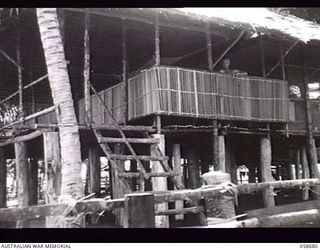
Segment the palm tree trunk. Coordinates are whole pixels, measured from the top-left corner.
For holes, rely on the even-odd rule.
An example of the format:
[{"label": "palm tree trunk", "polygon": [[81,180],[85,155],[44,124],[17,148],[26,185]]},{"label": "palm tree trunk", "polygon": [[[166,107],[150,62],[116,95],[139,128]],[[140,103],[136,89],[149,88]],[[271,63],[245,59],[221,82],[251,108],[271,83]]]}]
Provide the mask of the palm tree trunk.
[{"label": "palm tree trunk", "polygon": [[[71,202],[80,198],[83,197],[83,186],[80,173],[81,171],[81,154],[79,134],[77,119],[75,113],[67,67],[64,50],[57,14],[56,8],[37,8],[37,12],[38,24],[43,48],[44,52],[50,86],[54,104],[57,107],[56,112],[59,125],[59,132],[60,136],[59,140],[61,149],[62,175],[61,194],[59,201],[62,202]],[[60,220],[57,227],[74,227],[73,223],[68,223],[64,220]],[[62,126],[67,123],[70,126]]]}]

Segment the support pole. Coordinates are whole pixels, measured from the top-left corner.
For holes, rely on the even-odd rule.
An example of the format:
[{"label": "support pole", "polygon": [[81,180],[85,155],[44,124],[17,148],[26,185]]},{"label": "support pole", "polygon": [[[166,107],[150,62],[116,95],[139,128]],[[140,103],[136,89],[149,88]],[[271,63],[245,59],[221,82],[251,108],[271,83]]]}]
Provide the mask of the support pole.
[{"label": "support pole", "polygon": [[[262,137],[260,140],[260,162],[261,176],[262,182],[268,182],[274,180],[272,179],[271,168],[271,142],[270,135],[265,136],[267,137]],[[275,202],[273,194],[273,188],[269,188],[262,191],[263,200],[265,207],[270,207],[275,206]]]},{"label": "support pole", "polygon": [[259,38],[260,52],[261,61],[262,75],[264,78],[266,75],[266,71],[265,58],[264,47],[263,36],[262,38],[261,34],[259,34]]},{"label": "support pole", "polygon": [[[166,191],[167,189],[167,178],[165,177],[157,177],[152,179],[152,187],[153,191]],[[162,215],[156,217],[156,227],[161,228],[169,228],[169,217],[167,216]],[[161,141],[158,145],[163,155],[165,155],[165,138],[163,134],[153,134],[152,136],[153,138],[157,138]],[[158,161],[151,161],[151,172],[154,173],[159,173],[164,172],[164,170],[160,162]],[[168,204],[166,203],[161,203],[156,205],[157,212],[158,211],[164,211],[168,210]],[[152,145],[150,146],[151,156],[156,156],[156,145]]]},{"label": "support pole", "polygon": [[38,160],[34,158],[33,158],[29,160],[28,168],[29,174],[29,196],[30,194],[29,201],[29,205],[37,205],[38,201]]},{"label": "support pole", "polygon": [[161,62],[160,59],[160,33],[159,22],[159,18],[158,14],[156,14],[155,29],[155,65],[158,66],[159,66]]},{"label": "support pole", "polygon": [[[310,178],[310,173],[308,165],[307,155],[306,150],[306,146],[302,146],[300,150],[300,155],[302,167],[302,175],[303,179],[307,179]],[[309,189],[308,187],[304,187],[302,193],[302,199],[305,200],[309,200]]]},{"label": "support pole", "polygon": [[[138,193],[136,194],[129,194],[125,195],[124,208],[126,219],[124,225],[125,228],[155,228],[155,214],[154,195],[150,193]],[[158,216],[156,217],[162,217]]]},{"label": "support pole", "polygon": [[[181,164],[181,145],[179,144],[173,144],[173,149],[172,153],[173,157],[173,171],[177,174],[178,174],[175,178],[180,185],[182,185],[182,181]],[[184,202],[181,200],[179,200],[175,202],[175,209],[183,209],[184,207]],[[180,215],[175,215],[175,219],[178,220],[182,220],[184,219],[184,215],[182,214]]]},{"label": "support pole", "polygon": [[284,59],[285,60],[283,52],[283,48],[282,41],[280,41],[280,58],[281,62],[282,78],[284,80],[286,80],[285,63]]},{"label": "support pole", "polygon": [[219,142],[218,149],[218,167],[219,171],[226,172],[226,165],[225,148],[225,136],[223,135],[219,135],[218,138],[218,144]]},{"label": "support pole", "polygon": [[[45,186],[46,193],[46,198],[45,200],[46,204],[54,204],[58,202],[58,198],[61,192],[61,184],[62,180],[61,167],[61,162],[59,140],[59,132],[43,132],[44,158],[45,169],[46,187]],[[46,228],[57,227],[57,217],[50,216],[46,218]]]},{"label": "support pole", "polygon": [[[17,182],[17,191],[18,207],[24,207],[29,206],[29,196],[30,198],[29,191],[29,184],[28,167],[27,150],[26,143],[24,142],[14,143],[15,153],[16,162]],[[24,220],[20,220],[18,221],[17,222],[17,228],[21,228],[28,227],[28,221]]]},{"label": "support pole", "polygon": [[301,150],[297,149],[294,151],[295,155],[295,173],[296,179],[301,179],[302,177],[300,169],[300,151]]},{"label": "support pole", "polygon": [[89,155],[90,181],[90,191],[91,193],[95,193],[95,197],[100,197],[101,187],[101,168],[100,161],[99,150],[96,148],[89,148],[88,150]]},{"label": "support pole", "polygon": [[[24,117],[23,104],[23,88],[22,75],[22,71],[21,67],[17,67],[18,73],[18,82],[19,100],[19,117],[22,118]],[[20,45],[20,34],[19,23],[17,27],[16,40],[16,53],[17,61],[18,65],[21,65]]]},{"label": "support pole", "polygon": [[124,124],[125,126],[127,119],[128,121],[128,90],[127,71],[128,71],[127,66],[127,36],[126,27],[123,19],[122,21],[122,72],[123,90],[123,97],[125,105],[124,112]]},{"label": "support pole", "polygon": [[0,148],[0,208],[2,208],[6,207],[6,197],[7,193],[6,188],[7,181],[6,180],[7,172],[6,161],[5,157],[4,150],[3,148]]},{"label": "support pole", "polygon": [[212,137],[213,143],[213,163],[214,169],[215,171],[219,171],[219,142],[218,129],[218,125],[217,120],[213,120],[213,139]]},{"label": "support pole", "polygon": [[213,70],[213,55],[212,42],[212,38],[210,32],[210,24],[208,21],[206,24],[206,30],[207,30],[206,34],[207,50],[208,64],[208,68],[211,73]]},{"label": "support pole", "polygon": [[86,123],[89,125],[91,122],[91,110],[90,89],[90,82],[89,84],[90,78],[90,45],[89,28],[90,17],[86,8],[84,24],[85,27],[84,30],[84,73],[83,71],[84,79],[84,87],[85,107]]},{"label": "support pole", "polygon": [[[312,178],[320,178],[320,172],[318,166],[318,161],[316,149],[315,140],[313,136],[312,120],[311,105],[309,100],[308,85],[309,80],[308,79],[308,74],[307,67],[304,54],[304,45],[302,48],[303,61],[304,73],[304,80],[305,84],[304,91],[304,95],[306,111],[307,138],[306,139],[307,143],[307,147],[306,147],[310,170],[310,174]],[[320,187],[314,187],[316,188],[311,189],[315,191],[314,196],[316,199],[320,199]]]}]

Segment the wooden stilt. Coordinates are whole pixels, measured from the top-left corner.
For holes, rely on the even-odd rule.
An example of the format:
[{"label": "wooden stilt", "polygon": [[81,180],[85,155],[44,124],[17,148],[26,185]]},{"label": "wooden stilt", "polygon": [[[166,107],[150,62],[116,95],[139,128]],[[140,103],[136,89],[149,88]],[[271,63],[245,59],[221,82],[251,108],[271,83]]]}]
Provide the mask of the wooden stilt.
[{"label": "wooden stilt", "polygon": [[0,208],[2,208],[6,207],[6,194],[7,196],[6,185],[7,181],[6,180],[7,171],[6,162],[4,151],[4,149],[2,148],[0,148]]},{"label": "wooden stilt", "polygon": [[[310,178],[310,174],[307,157],[306,148],[305,146],[302,146],[300,150],[300,155],[302,167],[302,177],[303,179],[307,179]],[[304,187],[302,194],[302,199],[305,200],[309,200],[309,189],[308,187]]]},{"label": "wooden stilt", "polygon": [[[167,178],[165,177],[156,177],[158,178],[153,178],[152,183],[153,192],[154,191],[163,191],[167,190]],[[168,228],[169,226],[169,216],[165,216],[161,215],[163,216],[157,216],[156,219],[156,227],[163,228]],[[165,155],[165,138],[163,134],[156,134],[152,135],[153,138],[157,138],[160,140],[159,147],[162,152],[163,155]],[[151,170],[153,173],[157,173],[164,172],[164,170],[160,162],[156,161],[152,161],[151,164]],[[164,211],[168,210],[168,204],[166,203],[160,203],[162,204],[157,204],[156,207],[157,211]],[[151,152],[151,156],[155,156],[156,154],[156,145],[151,145],[150,148]]]},{"label": "wooden stilt", "polygon": [[89,84],[90,78],[90,46],[89,27],[90,23],[89,14],[86,9],[85,15],[84,26],[85,26],[84,33],[84,69],[83,73],[84,77],[84,91],[85,105],[86,123],[89,124],[91,123],[91,110],[90,89],[90,82]]},{"label": "wooden stilt", "polygon": [[34,158],[33,158],[29,160],[28,168],[29,174],[29,196],[30,194],[29,201],[29,205],[37,205],[38,201],[38,160]]},{"label": "wooden stilt", "polygon": [[124,21],[122,24],[122,80],[124,84],[123,87],[124,91],[123,92],[123,97],[125,105],[124,114],[124,124],[126,124],[126,122],[128,119],[128,90],[127,73],[128,69],[127,68],[127,40],[126,27]]},{"label": "wooden stilt", "polygon": [[99,150],[96,148],[90,148],[88,149],[89,157],[90,179],[90,193],[95,193],[95,197],[100,197],[101,187],[101,168],[100,161]]},{"label": "wooden stilt", "polygon": [[[14,143],[16,161],[17,183],[17,192],[18,206],[21,207],[29,206],[29,184],[28,167],[27,150],[26,143],[24,142]],[[17,221],[17,228],[29,227],[28,226],[28,221],[21,220]]]},{"label": "wooden stilt", "polygon": [[[130,172],[136,173],[137,171],[137,162],[133,160],[131,160],[130,165]],[[136,178],[131,178],[131,188],[134,192],[135,191],[137,190],[137,183]]]},{"label": "wooden stilt", "polygon": [[[61,192],[61,181],[62,183],[61,164],[60,150],[59,141],[59,132],[44,132],[43,136],[44,152],[45,173],[46,183],[46,195],[45,200],[46,204],[54,204],[58,202],[58,198]],[[59,217],[50,216],[46,218],[46,227],[50,228],[51,227],[56,227]]]},{"label": "wooden stilt", "polygon": [[219,171],[226,172],[225,155],[225,136],[223,135],[219,135],[218,138],[218,167]]},{"label": "wooden stilt", "polygon": [[298,149],[296,149],[294,153],[295,153],[295,173],[296,179],[301,179],[302,177],[300,169],[300,150]]},{"label": "wooden stilt", "polygon": [[[173,171],[179,175],[175,177],[177,181],[180,185],[182,185],[182,181],[181,164],[181,149],[180,144],[173,144],[173,153],[172,151],[173,159]],[[182,209],[184,208],[184,204],[182,200],[175,202],[175,209]],[[180,215],[175,215],[175,219],[178,220],[182,220],[184,219],[184,215],[182,214]]]},{"label": "wooden stilt", "polygon": [[249,170],[249,183],[256,183],[255,166],[254,164],[250,162],[251,163],[247,164],[247,166]]},{"label": "wooden stilt", "polygon": [[219,143],[218,128],[218,124],[216,120],[213,120],[213,162],[214,170],[217,171],[219,170]]},{"label": "wooden stilt", "polygon": [[[271,181],[273,180],[271,172],[271,143],[270,136],[265,136],[267,137],[262,137],[260,140],[260,162],[261,176],[262,182],[266,182]],[[273,188],[270,188],[262,191],[263,199],[263,200],[265,207],[270,207],[275,206],[275,202],[273,192]]]},{"label": "wooden stilt", "polygon": [[[23,88],[22,75],[22,71],[21,67],[17,67],[18,73],[18,78],[19,104],[19,117],[22,118],[24,117],[23,104]],[[17,26],[16,43],[16,53],[17,61],[18,65],[21,65],[21,61],[20,46],[20,32],[19,25]]]},{"label": "wooden stilt", "polygon": [[[149,193],[138,193],[136,194],[129,194],[125,195],[124,208],[126,219],[124,225],[125,228],[155,228],[155,211],[154,198],[153,194]],[[158,216],[156,217],[162,217]]]},{"label": "wooden stilt", "polygon": [[226,157],[226,172],[230,174],[231,182],[235,184],[237,184],[237,175],[236,170],[237,162],[236,164],[235,154],[234,150],[228,141],[226,141],[226,147],[225,151]]}]

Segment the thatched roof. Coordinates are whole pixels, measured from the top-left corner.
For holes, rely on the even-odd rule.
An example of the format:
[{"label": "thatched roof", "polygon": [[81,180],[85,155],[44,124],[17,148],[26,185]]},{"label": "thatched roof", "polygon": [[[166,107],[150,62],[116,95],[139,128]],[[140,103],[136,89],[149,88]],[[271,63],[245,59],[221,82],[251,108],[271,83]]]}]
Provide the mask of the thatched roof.
[{"label": "thatched roof", "polygon": [[223,26],[227,26],[235,28],[244,28],[253,32],[274,33],[298,39],[305,42],[312,40],[320,40],[320,25],[294,16],[286,14],[286,15],[273,12],[265,8],[181,8],[177,9],[161,9],[167,12],[185,15],[191,18],[201,20],[206,20],[217,23]]}]

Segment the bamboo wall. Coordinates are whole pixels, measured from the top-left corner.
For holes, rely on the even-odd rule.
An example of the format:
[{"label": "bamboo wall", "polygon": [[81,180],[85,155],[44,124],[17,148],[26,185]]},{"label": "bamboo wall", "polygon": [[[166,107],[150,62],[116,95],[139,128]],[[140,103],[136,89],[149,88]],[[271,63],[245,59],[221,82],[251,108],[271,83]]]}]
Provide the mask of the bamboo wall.
[{"label": "bamboo wall", "polygon": [[240,77],[235,77],[214,73],[171,67],[166,67],[163,66],[150,69],[128,80],[128,97],[129,105],[128,114],[129,120],[154,113],[170,115],[210,118],[218,118],[228,120],[245,120],[286,122],[289,118],[288,83],[285,81],[255,77],[244,76]]},{"label": "bamboo wall", "polygon": [[[123,82],[113,86],[98,93],[112,113],[113,118],[120,123],[124,121],[124,113],[125,105],[123,97],[124,95],[124,86]],[[90,98],[91,102],[91,109],[92,121],[96,124],[111,124],[111,120],[110,117],[105,110],[102,103],[96,95],[92,95]],[[79,123],[85,123],[85,116],[84,99],[81,99],[78,104],[79,110]]]}]

